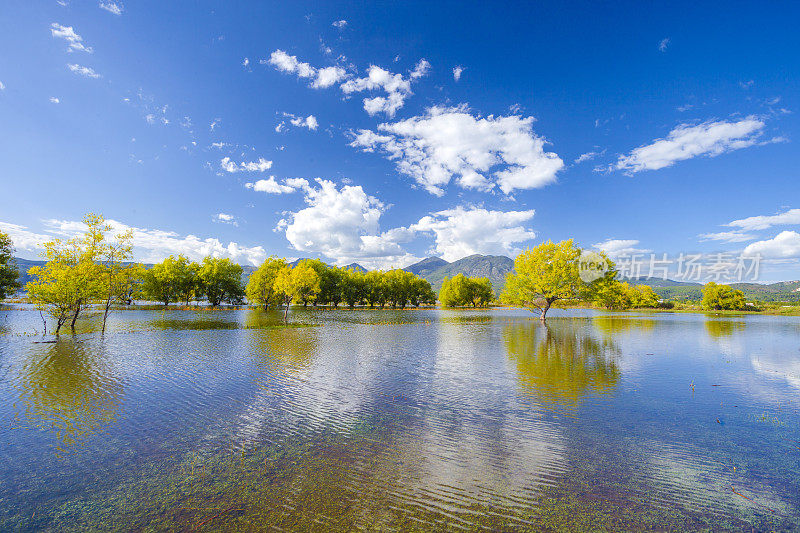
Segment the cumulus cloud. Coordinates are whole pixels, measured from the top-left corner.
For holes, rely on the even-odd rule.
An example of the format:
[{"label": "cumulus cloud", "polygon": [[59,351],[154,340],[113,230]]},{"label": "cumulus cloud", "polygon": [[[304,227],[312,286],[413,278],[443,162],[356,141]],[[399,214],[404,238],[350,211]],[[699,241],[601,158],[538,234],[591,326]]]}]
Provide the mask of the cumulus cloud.
[{"label": "cumulus cloud", "polygon": [[393,123],[385,123],[378,126],[378,132],[359,129],[350,145],[365,151],[382,150],[395,162],[399,171],[413,178],[430,193],[441,196],[453,177],[461,187],[487,191],[498,185],[503,192],[508,194],[515,189],[528,189],[542,187],[555,181],[557,172],[565,165],[556,154],[544,150],[546,141],[532,131],[533,117],[509,116],[490,116],[483,118],[472,115],[465,107],[452,108],[432,107],[424,115]]},{"label": "cumulus cloud", "polygon": [[[288,113],[283,113],[283,116],[288,118],[290,124],[296,127],[302,127],[313,131],[318,129],[319,124],[317,119],[313,114],[306,117],[298,116]],[[279,133],[285,129],[286,121],[282,121],[276,126],[275,131]]]},{"label": "cumulus cloud", "polygon": [[[629,154],[620,156],[613,168],[631,174],[646,170],[656,170],[671,166],[677,162],[700,156],[714,157],[724,153],[764,143],[761,139],[765,126],[764,120],[751,116],[738,121],[709,121],[696,125],[682,124],[673,129],[665,139],[658,139],[649,144],[638,147]],[[776,138],[765,142],[776,142],[782,140]]]},{"label": "cumulus cloud", "polygon": [[464,69],[460,66],[457,66],[452,69],[453,74],[453,78],[457,83],[460,79]]},{"label": "cumulus cloud", "polygon": [[13,245],[17,251],[37,251],[43,249],[43,244],[53,239],[53,236],[34,232],[30,230],[25,226],[4,222],[0,222],[0,231],[8,234],[12,241]]},{"label": "cumulus cloud", "polygon": [[6,88],[4,84],[0,81],[0,90],[5,90],[5,88]]},{"label": "cumulus cloud", "polygon": [[275,50],[271,55],[267,62],[279,70],[283,72],[296,74],[299,78],[307,78],[311,80],[310,86],[313,88],[327,88],[343,80],[347,77],[347,73],[343,68],[336,66],[332,66],[319,69],[313,67],[308,63],[299,61],[297,57],[289,54],[282,50]]},{"label": "cumulus cloud", "polygon": [[238,222],[234,216],[229,214],[223,213],[219,213],[215,215],[214,220],[217,222],[228,224],[235,226],[238,226]]},{"label": "cumulus cloud", "polygon": [[375,115],[379,113],[383,113],[390,117],[394,116],[397,110],[404,105],[406,98],[413,94],[411,90],[411,81],[418,79],[426,75],[430,68],[430,63],[424,59],[421,59],[406,79],[402,74],[392,73],[380,67],[373,65],[369,67],[366,77],[350,79],[341,85],[342,91],[346,94],[375,90],[382,90],[386,92],[386,96],[379,96],[363,99],[363,106],[369,115]]},{"label": "cumulus cloud", "polygon": [[230,173],[243,172],[264,172],[268,170],[272,167],[273,162],[265,159],[262,157],[256,161],[235,163],[237,162],[232,161],[230,157],[225,157],[220,160],[220,168],[226,172]]},{"label": "cumulus cloud", "polygon": [[383,90],[387,95],[363,98],[363,106],[369,115],[384,113],[390,117],[394,116],[397,110],[403,106],[406,98],[413,94],[411,90],[411,82],[427,75],[431,67],[430,63],[423,58],[415,66],[405,78],[402,74],[396,74],[375,65],[370,66],[365,77],[353,77],[340,66],[332,66],[321,68],[315,67],[279,49],[272,52],[268,60],[260,60],[261,63],[270,64],[280,71],[295,74],[300,78],[309,79],[311,88],[326,88],[341,82],[340,88],[345,95],[367,91]]},{"label": "cumulus cloud", "polygon": [[71,52],[77,51],[82,52],[92,53],[93,49],[84,45],[83,38],[74,31],[73,27],[63,26],[57,23],[51,23],[51,35],[56,38],[60,38],[66,40],[68,44],[68,51]]},{"label": "cumulus cloud", "polygon": [[50,97],[49,100],[52,103],[56,104],[60,103],[60,99],[56,97]]},{"label": "cumulus cloud", "polygon": [[345,28],[348,24],[347,20],[341,19],[342,20],[333,21],[332,26],[337,28],[341,30]]},{"label": "cumulus cloud", "polygon": [[[251,247],[243,246],[235,242],[230,242],[226,245],[216,238],[202,238],[192,235],[183,236],[175,232],[153,229],[133,227],[115,220],[106,220],[112,228],[112,234],[118,234],[129,230],[133,231],[134,260],[151,263],[160,261],[170,255],[183,254],[193,260],[199,260],[206,256],[227,257],[238,262],[244,262],[254,265],[260,264],[267,255],[262,246]],[[19,250],[37,251],[42,249],[41,244],[55,238],[68,238],[86,231],[86,226],[80,221],[50,219],[44,221],[47,233],[43,234],[35,233],[24,226],[0,222],[0,228],[11,236],[15,246]]]},{"label": "cumulus cloud", "polygon": [[785,212],[773,215],[765,215],[748,217],[743,219],[735,220],[724,225],[731,227],[736,227],[740,228],[744,231],[763,230],[778,225],[795,225],[800,224],[800,209],[790,209]]},{"label": "cumulus cloud", "polygon": [[123,10],[123,4],[111,1],[102,1],[99,3],[99,7],[113,14],[118,16],[122,14]]},{"label": "cumulus cloud", "polygon": [[245,184],[246,188],[251,189],[257,192],[262,192],[270,194],[282,194],[291,193],[300,188],[308,186],[308,181],[301,178],[290,178],[279,184],[273,175],[266,179],[262,179],[255,182],[250,182]]},{"label": "cumulus cloud", "polygon": [[743,255],[752,256],[759,255],[764,258],[771,259],[784,259],[800,257],[800,233],[793,231],[783,231],[771,239],[759,241],[750,244],[744,250]]},{"label": "cumulus cloud", "polygon": [[648,249],[637,248],[637,245],[639,245],[640,241],[631,239],[608,239],[602,242],[593,244],[592,246],[597,249],[603,251],[613,260],[618,257],[625,255],[645,254],[653,251]]},{"label": "cumulus cloud", "polygon": [[85,77],[98,79],[102,76],[95,72],[92,68],[83,66],[76,64],[68,64],[67,66],[72,72]]},{"label": "cumulus cloud", "polygon": [[339,264],[358,262],[368,268],[384,268],[404,266],[419,259],[404,250],[399,243],[411,238],[411,232],[403,228],[398,228],[385,232],[380,232],[380,218],[386,208],[380,200],[365,193],[361,186],[346,185],[339,187],[332,181],[316,179],[317,186],[306,186],[304,200],[307,207],[291,214],[278,223],[276,230],[284,232],[292,248],[302,253],[321,254]]},{"label": "cumulus cloud", "polygon": [[535,215],[534,210],[502,212],[473,207],[469,208],[461,207],[436,212],[422,218],[415,224],[411,225],[409,229],[416,232],[433,233],[435,240],[433,252],[450,262],[472,254],[503,255],[516,256],[520,250],[516,245],[534,239],[537,235],[524,225]]},{"label": "cumulus cloud", "polygon": [[670,39],[668,38],[663,38],[659,43],[658,47],[659,51],[664,52],[666,51],[670,43]]}]

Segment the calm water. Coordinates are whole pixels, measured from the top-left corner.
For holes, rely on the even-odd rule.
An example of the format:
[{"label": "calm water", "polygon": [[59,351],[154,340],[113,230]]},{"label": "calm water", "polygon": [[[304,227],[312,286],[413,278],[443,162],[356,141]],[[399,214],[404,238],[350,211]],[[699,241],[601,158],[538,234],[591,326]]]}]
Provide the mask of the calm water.
[{"label": "calm water", "polygon": [[37,343],[42,324],[36,311],[0,311],[0,531],[155,530],[433,530],[648,529],[800,530],[800,318],[710,317],[689,314],[609,315],[579,311],[552,317],[545,328],[524,311],[297,311],[290,320],[305,327],[280,328],[279,316],[252,311],[128,311],[115,313],[106,336],[91,332],[92,320],[56,343]]}]

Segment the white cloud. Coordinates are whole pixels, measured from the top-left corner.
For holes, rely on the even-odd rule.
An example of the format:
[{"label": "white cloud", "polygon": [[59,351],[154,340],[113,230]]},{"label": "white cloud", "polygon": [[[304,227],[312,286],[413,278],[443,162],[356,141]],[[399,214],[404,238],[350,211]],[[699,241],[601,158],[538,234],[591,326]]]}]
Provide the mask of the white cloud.
[{"label": "white cloud", "polygon": [[404,266],[419,259],[407,253],[399,244],[411,237],[411,233],[401,227],[381,233],[379,221],[386,207],[377,198],[367,195],[360,186],[345,185],[339,188],[332,181],[317,179],[318,187],[306,186],[304,200],[308,207],[295,212],[278,223],[276,230],[284,232],[292,248],[306,254],[321,254],[339,264],[347,264],[356,261],[368,268],[383,268]]},{"label": "white cloud", "polygon": [[583,162],[592,160],[601,155],[601,152],[592,151],[582,154],[575,159],[573,163],[575,164],[579,164]]},{"label": "white cloud", "polygon": [[264,172],[268,170],[272,167],[273,162],[265,159],[262,157],[256,161],[235,163],[230,157],[225,157],[221,159],[220,164],[221,169],[228,173],[245,172]]},{"label": "white cloud", "polygon": [[668,46],[670,43],[670,39],[668,38],[663,38],[659,43],[658,47],[659,51],[664,52],[667,50]]},{"label": "white cloud", "polygon": [[418,79],[427,75],[431,69],[431,65],[426,59],[421,58],[413,70],[410,74],[411,79]]},{"label": "white cloud", "polygon": [[618,257],[624,255],[630,255],[650,253],[653,250],[638,248],[636,247],[641,241],[629,239],[608,239],[600,243],[596,243],[592,245],[595,248],[603,251],[613,260]]},{"label": "white cloud", "polygon": [[457,83],[460,79],[464,69],[460,66],[457,66],[452,69],[453,74],[453,78]]},{"label": "white cloud", "polygon": [[282,50],[275,50],[271,55],[267,62],[279,70],[288,73],[296,74],[298,77],[311,79],[311,88],[327,88],[345,79],[347,75],[343,68],[336,66],[327,67],[320,69],[313,67],[308,63],[299,61],[296,56],[292,56]]},{"label": "white cloud", "polygon": [[[706,122],[696,125],[682,124],[673,129],[665,139],[658,139],[647,145],[640,146],[627,155],[620,156],[614,168],[631,174],[645,170],[655,170],[671,166],[676,162],[700,156],[713,157],[728,152],[752,146],[760,143],[759,139],[766,125],[761,119],[751,116],[735,122],[727,121]],[[776,142],[781,139],[774,139],[766,142]]]},{"label": "white cloud", "polygon": [[744,250],[743,255],[752,256],[759,254],[761,257],[769,259],[783,259],[800,257],[800,233],[793,231],[783,231],[771,239],[754,242],[747,246]]},{"label": "white cloud", "polygon": [[[455,177],[461,187],[488,191],[496,185],[507,194],[516,189],[528,189],[542,187],[555,181],[557,172],[563,168],[563,161],[554,153],[544,151],[545,140],[532,132],[533,117],[509,116],[490,116],[483,118],[472,116],[465,107],[451,108],[431,107],[426,114],[395,123],[385,123],[378,126],[379,133],[361,129],[355,136],[351,146],[367,151],[382,150],[395,162],[399,171],[413,178],[428,191],[436,195],[442,195],[447,184]],[[486,174],[493,168],[494,183]]]},{"label": "white cloud", "polygon": [[773,226],[780,225],[793,225],[800,224],[800,209],[790,209],[784,212],[774,215],[758,216],[754,216],[730,222],[724,225],[731,227],[736,227],[740,228],[744,231],[750,231],[767,229]]},{"label": "white cloud", "polygon": [[14,248],[18,251],[34,251],[43,250],[43,244],[53,239],[53,236],[49,235],[36,233],[31,231],[25,226],[3,222],[0,222],[0,230],[9,235],[12,241]]},{"label": "white cloud", "polygon": [[246,68],[248,67],[250,62],[249,58],[245,57],[242,63],[242,66]]},{"label": "white cloud", "polygon": [[506,255],[514,257],[520,250],[515,245],[535,239],[536,234],[523,225],[534,217],[534,210],[518,211],[493,211],[480,208],[465,208],[460,206],[452,209],[437,212],[424,217],[410,227],[412,231],[431,232],[435,235],[434,253],[450,262],[472,254]]},{"label": "white cloud", "polygon": [[83,38],[74,31],[73,27],[69,26],[70,27],[63,26],[57,23],[51,23],[51,35],[56,38],[62,38],[68,42],[68,52],[79,51],[92,53],[93,49],[84,45]]},{"label": "white cloud", "polygon": [[421,59],[409,73],[407,78],[400,74],[395,74],[375,65],[369,67],[366,77],[353,78],[342,67],[336,66],[317,68],[279,49],[271,53],[270,58],[259,62],[271,64],[280,71],[294,74],[301,78],[310,80],[310,87],[318,89],[329,87],[342,81],[340,88],[345,95],[366,91],[381,90],[386,92],[385,96],[368,97],[363,100],[363,107],[371,116],[382,112],[391,117],[403,106],[406,98],[413,94],[411,90],[411,82],[424,76],[429,72],[431,65],[427,60]]},{"label": "white cloud", "polygon": [[718,241],[732,243],[749,241],[754,239],[755,235],[745,233],[737,231],[729,231],[727,232],[704,233],[699,235],[702,241]]},{"label": "white cloud", "polygon": [[336,21],[332,23],[332,26],[337,28],[341,30],[345,28],[348,24],[347,20],[342,19]]},{"label": "white cloud", "polygon": [[96,79],[101,77],[101,75],[95,72],[92,68],[83,66],[76,64],[67,64],[69,70],[79,75],[90,78],[94,78]]},{"label": "white cloud", "polygon": [[430,64],[425,59],[421,59],[407,79],[400,74],[392,73],[380,67],[373,65],[369,67],[366,77],[350,79],[341,85],[342,90],[345,94],[382,89],[387,95],[363,99],[363,107],[370,116],[383,112],[391,118],[395,115],[397,110],[403,106],[406,98],[413,94],[411,90],[411,81],[426,75],[430,68]]},{"label": "white cloud", "polygon": [[213,120],[210,125],[210,130],[212,133],[219,124],[220,124],[221,120],[220,118],[217,118]]},{"label": "white cloud", "polygon": [[329,66],[317,70],[315,79],[312,84],[312,88],[327,88],[342,80],[346,79],[347,75],[343,68],[336,66]]},{"label": "white cloud", "polygon": [[60,103],[60,99],[56,97],[50,97],[49,100],[52,103],[56,104]]},{"label": "white cloud", "polygon": [[113,14],[118,16],[122,14],[123,10],[123,4],[111,1],[102,1],[99,3],[99,7]]},{"label": "white cloud", "polygon": [[234,216],[229,214],[223,213],[218,213],[214,218],[215,221],[218,222],[232,225],[238,228],[238,222]]},{"label": "white cloud", "polygon": [[[298,178],[291,178],[288,180],[284,180],[284,184],[280,184],[276,181],[275,176],[271,176],[267,179],[262,179],[255,182],[250,182],[245,184],[246,188],[251,189],[257,192],[264,192],[270,194],[279,194],[292,193],[298,188],[302,186],[299,182],[292,180],[298,180]],[[307,185],[308,181],[299,179]]]},{"label": "white cloud", "polygon": [[[318,121],[314,115],[310,115],[306,117],[299,116],[289,113],[283,113],[283,116],[289,118],[289,121],[293,126],[306,128],[313,131],[319,127]],[[282,121],[275,127],[275,131],[279,133],[284,130],[286,125],[285,121]]]},{"label": "white cloud", "polygon": [[6,86],[0,81],[0,90],[5,90]]},{"label": "white cloud", "polygon": [[[260,264],[267,255],[262,246],[247,247],[231,241],[226,245],[214,237],[202,239],[193,235],[182,236],[177,233],[169,231],[133,227],[111,219],[107,221],[112,228],[112,234],[118,234],[129,230],[133,230],[134,259],[138,261],[151,263],[160,261],[172,254],[183,254],[193,260],[199,260],[206,256],[227,257],[238,262],[244,262],[254,265]],[[75,221],[51,219],[44,221],[48,234],[38,234],[30,231],[24,226],[0,222],[0,228],[11,236],[18,250],[42,250],[41,244],[57,237],[69,238],[85,231],[86,227],[81,221]]]}]

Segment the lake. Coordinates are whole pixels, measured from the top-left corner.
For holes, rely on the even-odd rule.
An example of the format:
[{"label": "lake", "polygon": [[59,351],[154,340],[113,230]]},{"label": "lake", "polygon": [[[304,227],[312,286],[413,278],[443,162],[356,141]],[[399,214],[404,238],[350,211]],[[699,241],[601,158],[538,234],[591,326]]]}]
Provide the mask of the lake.
[{"label": "lake", "polygon": [[526,311],[365,310],[296,310],[289,314],[293,327],[281,327],[281,314],[247,310],[199,311],[122,311],[112,314],[105,337],[94,331],[96,317],[54,343],[42,343],[40,314],[31,310],[0,310],[0,531],[177,530],[553,530],[800,529],[800,317],[649,314],[554,311],[545,328]]}]

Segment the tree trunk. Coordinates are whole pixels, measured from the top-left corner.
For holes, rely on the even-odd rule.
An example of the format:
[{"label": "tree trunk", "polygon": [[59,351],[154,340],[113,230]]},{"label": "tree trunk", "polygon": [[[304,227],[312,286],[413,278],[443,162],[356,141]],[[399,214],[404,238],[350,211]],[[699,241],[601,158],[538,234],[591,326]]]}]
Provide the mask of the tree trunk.
[{"label": "tree trunk", "polygon": [[104,334],[106,327],[106,322],[109,311],[111,300],[110,295],[106,302],[105,307],[103,320],[102,333]]},{"label": "tree trunk", "polygon": [[288,314],[290,302],[287,301],[285,305],[284,320],[285,323],[288,322]]},{"label": "tree trunk", "polygon": [[547,299],[544,307],[541,312],[540,320],[543,322],[547,321],[546,320],[546,315],[551,306],[552,302],[548,300]]},{"label": "tree trunk", "polygon": [[82,300],[79,300],[74,313],[71,323],[71,328],[74,332],[75,326],[75,324],[79,314]]}]

